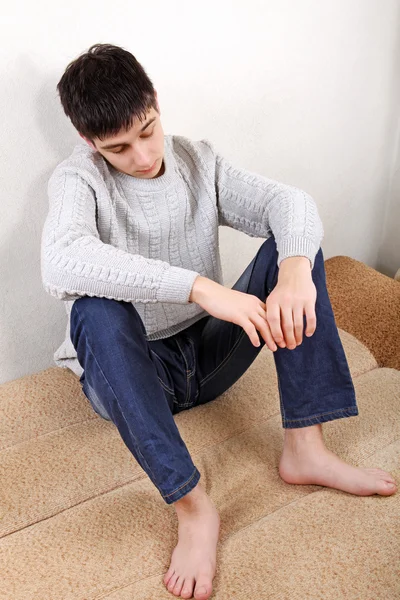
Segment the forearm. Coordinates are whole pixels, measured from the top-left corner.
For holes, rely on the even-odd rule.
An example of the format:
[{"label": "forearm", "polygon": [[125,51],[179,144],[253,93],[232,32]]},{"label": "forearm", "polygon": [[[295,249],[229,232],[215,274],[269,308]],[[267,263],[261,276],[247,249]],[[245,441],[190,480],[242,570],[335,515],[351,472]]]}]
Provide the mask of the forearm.
[{"label": "forearm", "polygon": [[[202,298],[204,298],[214,290],[215,292],[215,287],[221,285],[206,277],[198,275],[193,284],[189,299],[189,303],[197,302]],[[281,278],[290,273],[296,270],[302,269],[307,272],[311,271],[311,262],[309,258],[302,256],[297,256],[293,257],[289,257],[283,260],[282,261],[279,269],[279,273],[278,277]]]}]

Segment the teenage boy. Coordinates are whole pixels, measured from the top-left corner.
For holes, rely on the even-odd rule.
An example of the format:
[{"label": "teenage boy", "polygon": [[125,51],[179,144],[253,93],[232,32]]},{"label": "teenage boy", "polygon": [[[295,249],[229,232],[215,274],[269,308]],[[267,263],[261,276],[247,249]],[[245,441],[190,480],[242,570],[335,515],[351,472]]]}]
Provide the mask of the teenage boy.
[{"label": "teenage boy", "polygon": [[[42,279],[46,291],[65,302],[68,316],[66,339],[55,355],[56,364],[72,369],[80,378],[84,393],[97,413],[115,424],[124,442],[168,504],[175,503],[179,539],[163,582],[173,595],[204,600],[211,597],[220,521],[217,509],[199,481],[200,475],[175,424],[174,413],[214,400],[242,376],[265,344],[273,353],[278,376],[284,443],[278,471],[286,483],[323,485],[358,495],[392,495],[397,489],[394,479],[385,470],[351,467],[324,446],[321,423],[358,414],[354,388],[328,296],[321,243],[324,232],[315,202],[306,192],[231,165],[208,140],[194,141],[179,135],[164,136],[156,92],[147,74],[131,53],[111,44],[96,44],[69,65],[57,86],[64,111],[84,141],[76,145],[71,155],[57,166],[48,183],[49,209],[42,236]],[[223,286],[218,240],[218,225],[226,225],[252,236],[266,239],[232,290]]]}]

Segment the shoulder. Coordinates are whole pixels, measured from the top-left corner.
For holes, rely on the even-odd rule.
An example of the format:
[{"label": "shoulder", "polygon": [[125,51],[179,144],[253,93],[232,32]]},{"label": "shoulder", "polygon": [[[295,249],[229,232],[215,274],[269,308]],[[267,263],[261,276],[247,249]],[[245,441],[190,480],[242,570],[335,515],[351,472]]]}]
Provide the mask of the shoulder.
[{"label": "shoulder", "polygon": [[212,143],[208,139],[204,138],[199,140],[193,140],[185,136],[177,135],[166,136],[166,141],[169,145],[177,162],[182,162],[191,167],[195,167],[196,166],[201,169],[214,169],[216,158],[215,150]]},{"label": "shoulder", "polygon": [[78,142],[74,147],[70,155],[58,164],[54,169],[48,180],[48,190],[53,185],[59,182],[61,178],[78,179],[83,179],[89,185],[95,189],[102,184],[110,177],[109,172],[103,157],[99,152],[93,151],[86,142]]}]

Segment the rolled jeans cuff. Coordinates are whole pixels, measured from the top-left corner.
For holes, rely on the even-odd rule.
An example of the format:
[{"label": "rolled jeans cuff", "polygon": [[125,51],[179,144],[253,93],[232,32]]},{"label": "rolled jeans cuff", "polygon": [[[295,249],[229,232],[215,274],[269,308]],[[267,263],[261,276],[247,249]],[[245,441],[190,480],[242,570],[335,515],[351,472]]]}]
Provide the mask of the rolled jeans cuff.
[{"label": "rolled jeans cuff", "polygon": [[171,493],[166,495],[162,494],[163,498],[167,504],[171,504],[176,501],[180,499],[190,492],[197,484],[200,479],[200,473],[196,467],[194,471],[190,478],[181,486]]}]

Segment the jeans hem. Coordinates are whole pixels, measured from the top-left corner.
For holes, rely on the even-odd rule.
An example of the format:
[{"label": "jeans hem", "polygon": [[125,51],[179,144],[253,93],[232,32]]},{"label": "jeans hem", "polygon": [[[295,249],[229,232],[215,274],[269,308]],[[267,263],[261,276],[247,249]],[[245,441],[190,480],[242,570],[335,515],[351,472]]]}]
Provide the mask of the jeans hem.
[{"label": "jeans hem", "polygon": [[167,504],[171,504],[176,501],[180,499],[191,491],[197,484],[200,479],[200,473],[196,467],[194,471],[190,478],[185,483],[172,493],[166,495],[162,494],[163,498]]},{"label": "jeans hem", "polygon": [[355,416],[359,415],[358,406],[353,406],[334,411],[300,419],[289,420],[282,418],[282,424],[283,428],[298,428],[310,426],[321,423],[330,421],[341,418]]}]

